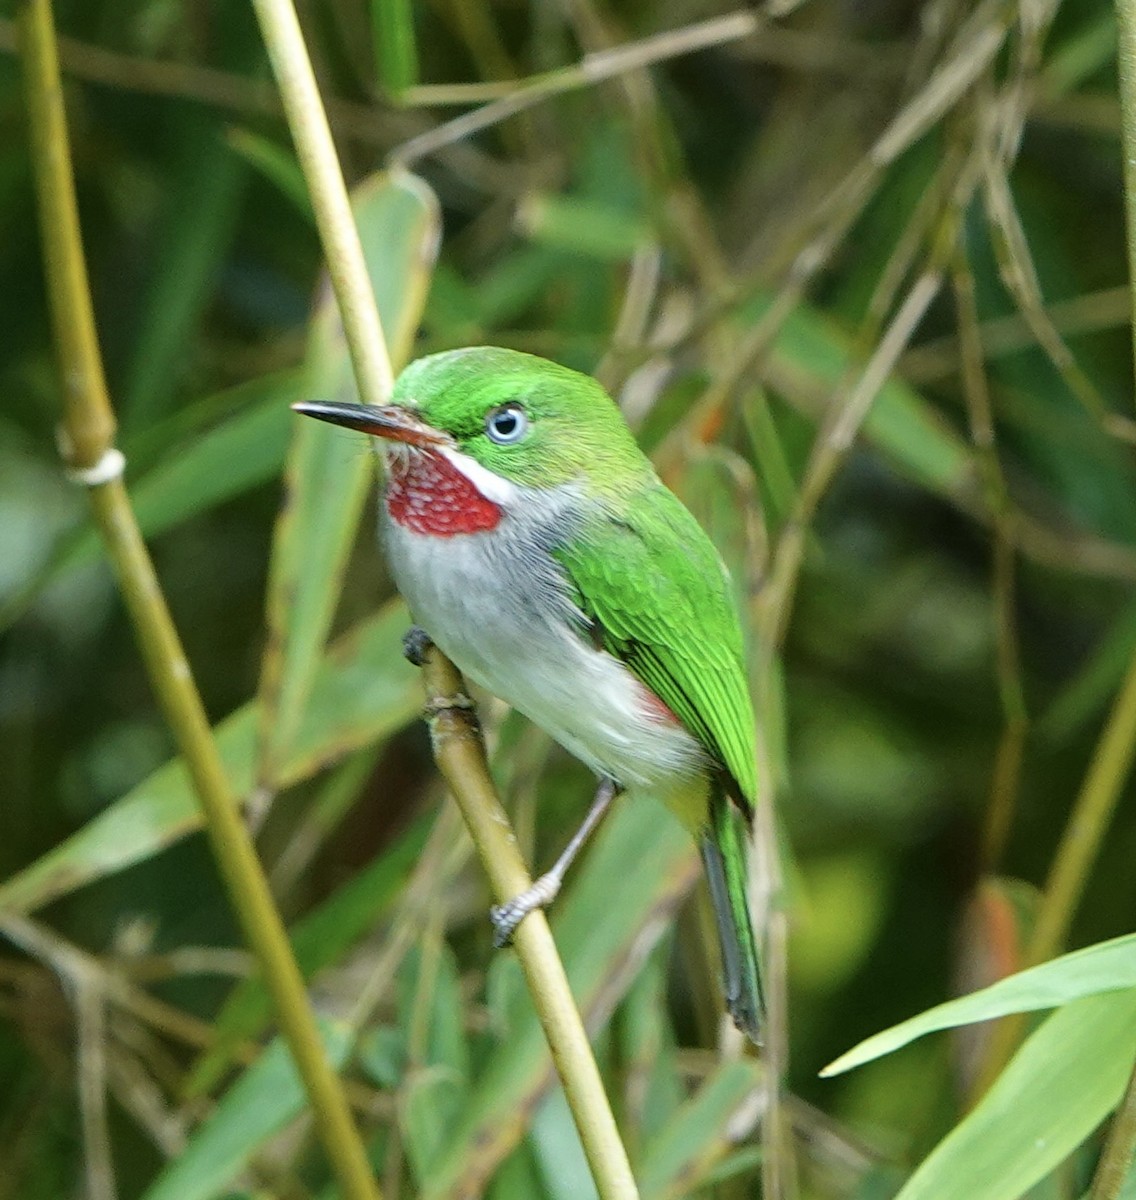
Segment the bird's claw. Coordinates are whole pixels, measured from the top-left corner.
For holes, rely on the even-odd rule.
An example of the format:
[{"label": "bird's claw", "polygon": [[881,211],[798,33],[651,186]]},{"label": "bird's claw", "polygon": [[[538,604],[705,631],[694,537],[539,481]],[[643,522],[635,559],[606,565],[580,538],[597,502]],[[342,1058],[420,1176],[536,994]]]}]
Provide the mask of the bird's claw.
[{"label": "bird's claw", "polygon": [[433,643],[428,633],[422,628],[413,624],[404,635],[402,641],[403,652],[404,656],[413,666],[424,667],[426,655]]},{"label": "bird's claw", "polygon": [[501,949],[511,944],[516,929],[528,914],[551,903],[559,891],[561,880],[550,872],[536,880],[532,886],[502,905],[493,906],[488,914],[494,927],[493,945],[495,949]]}]

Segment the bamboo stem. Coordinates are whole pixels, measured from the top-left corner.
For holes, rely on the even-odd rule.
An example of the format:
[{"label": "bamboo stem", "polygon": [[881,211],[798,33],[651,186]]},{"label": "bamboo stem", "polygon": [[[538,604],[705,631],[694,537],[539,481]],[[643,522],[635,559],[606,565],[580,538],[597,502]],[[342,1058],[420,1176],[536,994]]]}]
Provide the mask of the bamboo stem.
[{"label": "bamboo stem", "polygon": [[247,939],[255,953],[276,1006],[281,1028],[308,1092],[317,1126],[345,1196],[353,1200],[379,1200],[366,1154],[354,1126],[342,1086],[329,1066],[285,928],[231,792],[196,686],[121,479],[123,460],[113,444],[115,423],[105,383],[83,257],[50,0],[27,0],[20,14],[24,64],[46,272],[64,391],[63,454],[79,481],[87,486],[94,515],[114,568],[159,702],[175,737],[201,803],[217,864]]},{"label": "bamboo stem", "polygon": [[[537,1014],[546,1035],[601,1200],[635,1200],[639,1194],[591,1048],[543,911],[530,912],[517,928],[513,941]],[[426,708],[436,760],[460,808],[498,901],[503,903],[529,888],[532,882],[490,777],[476,715],[456,668],[432,645],[423,657],[423,675],[427,696]]]},{"label": "bamboo stem", "polygon": [[393,374],[387,347],[332,136],[292,0],[252,0],[273,69],[298,156],[309,191],[328,270],[339,308],[361,400],[372,405],[384,404],[393,387]]}]

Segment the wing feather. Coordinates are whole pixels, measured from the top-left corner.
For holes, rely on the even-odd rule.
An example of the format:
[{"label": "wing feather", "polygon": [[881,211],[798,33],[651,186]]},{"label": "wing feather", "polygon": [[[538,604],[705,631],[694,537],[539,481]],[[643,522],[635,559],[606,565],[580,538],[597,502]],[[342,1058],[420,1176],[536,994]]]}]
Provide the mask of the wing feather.
[{"label": "wing feather", "polygon": [[570,542],[553,550],[577,591],[577,602],[595,630],[604,649],[621,659],[677,716],[727,774],[734,787],[728,788],[745,812],[751,812],[756,792],[753,712],[745,673],[742,632],[726,572],[717,551],[695,519],[663,485],[655,484],[642,490],[617,516],[607,507],[592,515]]}]

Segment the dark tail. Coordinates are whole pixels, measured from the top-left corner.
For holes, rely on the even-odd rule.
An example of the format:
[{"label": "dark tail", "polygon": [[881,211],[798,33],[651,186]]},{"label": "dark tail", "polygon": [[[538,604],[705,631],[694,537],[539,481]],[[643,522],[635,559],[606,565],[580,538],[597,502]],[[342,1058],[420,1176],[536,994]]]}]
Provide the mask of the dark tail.
[{"label": "dark tail", "polygon": [[712,787],[709,809],[709,823],[699,842],[716,921],[723,963],[726,1006],[737,1027],[756,1043],[760,1044],[764,1005],[758,952],[748,905],[747,890],[749,829],[744,816],[716,782]]}]

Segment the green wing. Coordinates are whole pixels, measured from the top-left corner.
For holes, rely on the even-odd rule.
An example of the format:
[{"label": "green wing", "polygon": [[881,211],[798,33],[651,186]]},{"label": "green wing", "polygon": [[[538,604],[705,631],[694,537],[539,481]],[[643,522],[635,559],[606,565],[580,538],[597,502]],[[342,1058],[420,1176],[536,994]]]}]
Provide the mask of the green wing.
[{"label": "green wing", "polygon": [[750,814],[756,793],[753,711],[744,669],[742,636],[735,604],[722,562],[707,535],[673,494],[658,483],[641,491],[618,517],[610,512],[593,515],[569,545],[553,549],[575,587],[580,608],[594,624],[602,647],[621,659],[678,717],[733,779],[738,803]]}]

